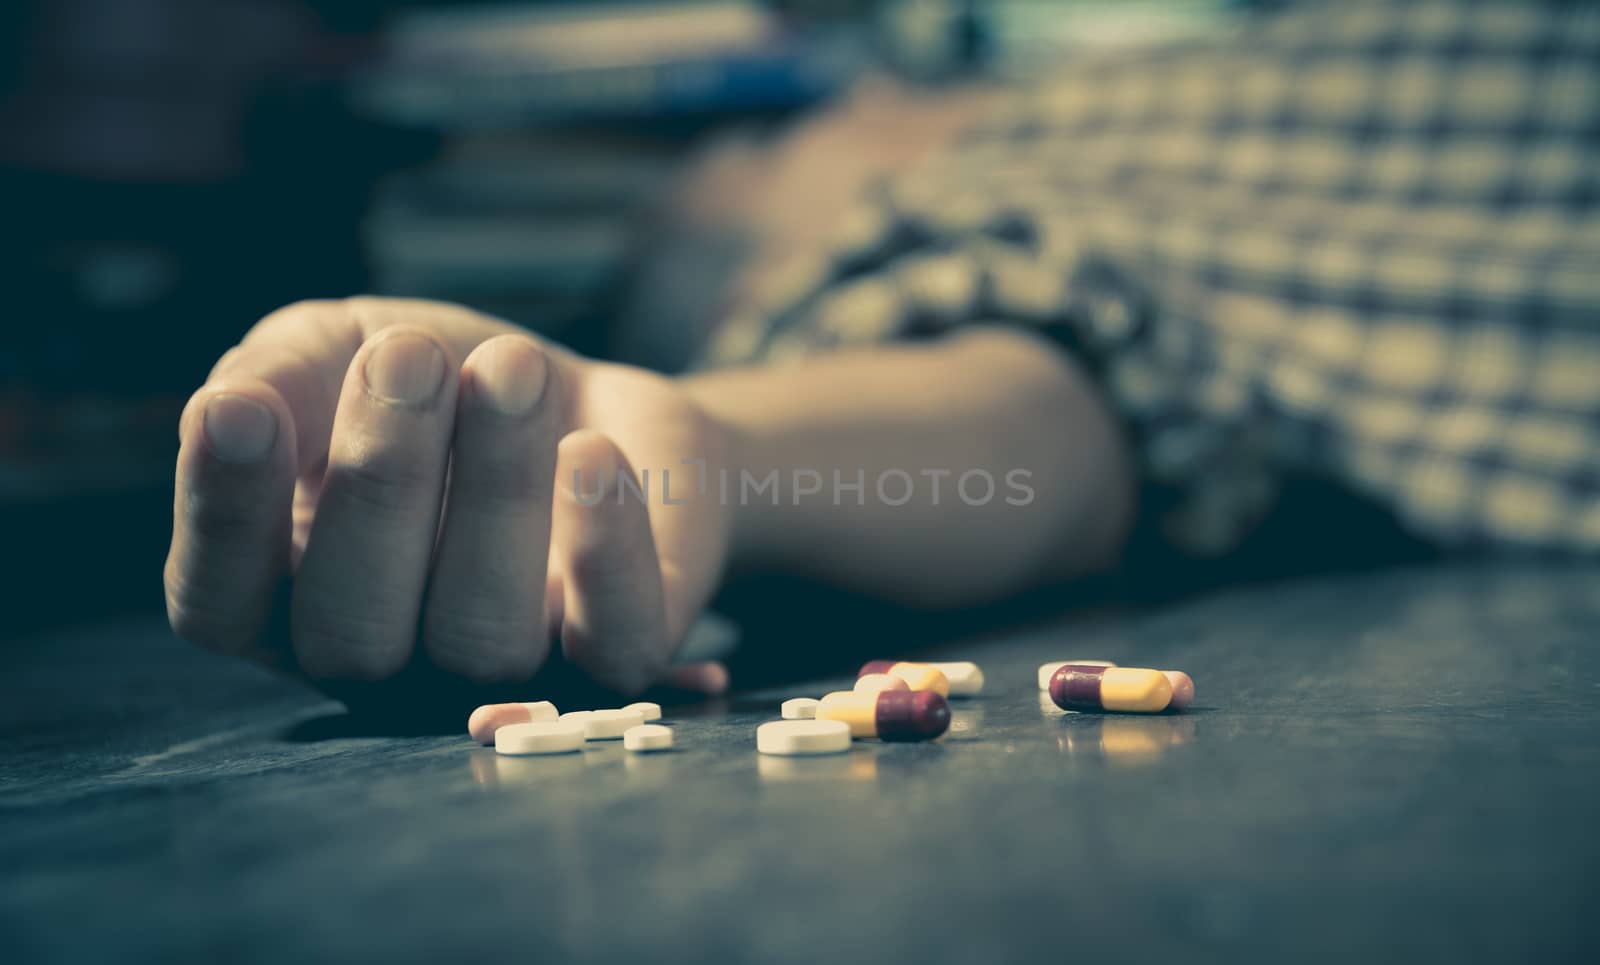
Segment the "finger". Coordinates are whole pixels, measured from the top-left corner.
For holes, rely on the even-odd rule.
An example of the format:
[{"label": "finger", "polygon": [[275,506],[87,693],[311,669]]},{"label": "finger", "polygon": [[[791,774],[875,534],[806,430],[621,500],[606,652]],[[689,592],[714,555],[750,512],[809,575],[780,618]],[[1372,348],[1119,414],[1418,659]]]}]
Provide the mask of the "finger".
[{"label": "finger", "polygon": [[[296,428],[295,460],[298,473],[303,475],[308,467],[320,464],[325,454],[340,390],[347,369],[364,336],[356,320],[338,301],[301,302],[272,313],[252,328],[243,341],[221,357],[208,377],[208,384],[231,379],[248,379],[267,383],[285,401]],[[184,413],[185,424],[192,418],[192,407]]]},{"label": "finger", "polygon": [[726,692],[730,682],[729,672],[722,663],[715,661],[708,661],[677,666],[669,669],[665,681],[668,686],[716,697]]},{"label": "finger", "polygon": [[690,567],[677,562],[705,552],[703,545],[726,538],[718,529],[723,524],[721,519],[685,506],[665,506],[659,502],[652,508],[651,522],[659,557],[667,638],[674,654],[714,593],[720,573],[710,572],[704,567]]},{"label": "finger", "polygon": [[[289,553],[302,549],[323,471],[340,390],[352,358],[367,336],[393,326],[413,322],[426,325],[451,346],[470,346],[512,327],[458,306],[418,300],[355,298],[297,303],[269,315],[215,365],[206,387],[191,400],[180,421],[180,439],[187,449],[205,434],[201,422],[206,401],[217,392],[235,385],[250,385],[276,407],[276,428],[288,444],[291,477],[298,477],[297,494],[302,500]],[[263,532],[276,539],[279,500],[253,489],[250,481],[207,484],[206,492],[192,492],[205,467],[186,455],[179,467],[174,534],[167,572],[169,605],[174,624],[208,645],[232,650],[246,634],[230,624],[251,625],[250,607],[241,602],[258,592],[259,578],[247,580],[237,567],[219,568],[209,562],[225,551],[245,569],[272,571],[274,583],[283,570],[274,552],[262,552],[257,544]],[[200,546],[191,545],[201,530],[220,532],[220,537]],[[232,513],[233,522],[187,525],[190,519],[219,520]],[[238,501],[230,507],[217,492],[225,485]],[[212,472],[206,478],[218,480],[229,474]],[[214,583],[225,592],[211,592]],[[233,477],[250,475],[234,470]]]},{"label": "finger", "polygon": [[600,433],[582,429],[562,439],[558,451],[553,552],[557,553],[564,582],[562,645],[566,659],[602,685],[625,694],[637,693],[656,680],[665,668],[668,655],[660,570],[643,497],[629,487],[638,477],[612,441]]},{"label": "finger", "polygon": [[267,657],[258,640],[276,584],[285,571],[290,532],[290,501],[293,488],[295,437],[287,405],[269,385],[251,379],[222,380],[196,394],[189,407],[198,414],[183,431],[176,472],[173,537],[163,576],[170,624],[181,637],[218,652]]},{"label": "finger", "polygon": [[[297,426],[297,464],[302,475],[320,465],[326,453],[342,386],[353,357],[363,344],[386,329],[398,326],[423,326],[459,358],[465,357],[476,345],[496,335],[516,331],[515,327],[458,305],[422,300],[364,296],[342,299],[300,301],[273,312],[257,323],[240,343],[220,358],[209,378],[250,378],[271,385],[288,405]],[[192,415],[185,413],[185,425]]]},{"label": "finger", "polygon": [[313,678],[380,679],[400,671],[411,655],[429,563],[438,529],[439,509],[457,393],[457,364],[442,344],[418,328],[389,328],[361,347],[348,370],[335,419],[319,503],[295,582],[290,613],[294,650],[303,670]]},{"label": "finger", "polygon": [[527,336],[503,335],[483,343],[466,360],[462,372],[444,520],[425,608],[423,633],[424,649],[436,666],[480,682],[523,680],[533,675],[549,652],[549,640],[543,612],[559,410],[549,383],[553,375],[540,348]]},{"label": "finger", "polygon": [[704,435],[695,430],[702,416],[686,404],[676,386],[665,380],[641,381],[635,372],[618,378],[615,370],[602,366],[589,371],[575,400],[577,424],[603,426],[630,440],[629,456],[640,465],[650,467],[652,494],[647,509],[662,582],[665,617],[665,636],[670,652],[677,648],[715,590],[721,570],[707,561],[721,557],[715,547],[727,540],[727,514],[714,497],[707,475],[723,462],[720,453],[703,450]]}]

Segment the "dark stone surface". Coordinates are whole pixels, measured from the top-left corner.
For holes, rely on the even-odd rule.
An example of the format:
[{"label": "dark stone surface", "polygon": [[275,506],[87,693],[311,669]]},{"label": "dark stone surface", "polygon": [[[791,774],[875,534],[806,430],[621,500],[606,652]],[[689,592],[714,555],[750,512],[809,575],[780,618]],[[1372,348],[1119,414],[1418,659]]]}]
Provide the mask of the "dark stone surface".
[{"label": "dark stone surface", "polygon": [[[126,625],[13,644],[0,653],[3,776],[0,780],[0,960],[292,961],[345,957],[398,961],[511,960],[1061,962],[1079,961],[1594,960],[1600,876],[1600,568],[1483,564],[1321,579],[1225,593],[1133,617],[1064,620],[939,651],[982,664],[990,685],[984,697],[955,701],[952,732],[934,745],[858,743],[848,756],[805,760],[758,758],[752,732],[783,697],[843,687],[847,676],[668,711],[680,750],[636,758],[609,744],[557,759],[500,759],[464,736],[363,736],[331,702],[246,666],[189,650],[157,625]],[[1188,669],[1200,691],[1190,713],[1147,718],[1060,714],[1035,689],[1036,665],[1072,656]]]}]

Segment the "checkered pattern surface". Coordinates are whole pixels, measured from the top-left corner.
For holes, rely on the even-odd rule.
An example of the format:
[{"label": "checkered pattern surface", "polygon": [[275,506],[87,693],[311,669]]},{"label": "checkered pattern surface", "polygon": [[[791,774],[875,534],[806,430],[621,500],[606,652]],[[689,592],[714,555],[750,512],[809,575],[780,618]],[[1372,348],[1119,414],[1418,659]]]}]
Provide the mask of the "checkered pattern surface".
[{"label": "checkered pattern surface", "polygon": [[1196,555],[1226,551],[1273,507],[1279,480],[1289,471],[1318,474],[1381,500],[1419,534],[1449,546],[1482,543],[1600,551],[1600,4],[1417,3],[1334,3],[1290,11],[1227,38],[1120,58],[1078,62],[1017,98],[957,146],[878,187],[843,225],[834,243],[767,277],[717,333],[708,362],[779,360],[844,346],[992,322],[1041,326],[1079,354],[1132,433],[1166,540]]}]

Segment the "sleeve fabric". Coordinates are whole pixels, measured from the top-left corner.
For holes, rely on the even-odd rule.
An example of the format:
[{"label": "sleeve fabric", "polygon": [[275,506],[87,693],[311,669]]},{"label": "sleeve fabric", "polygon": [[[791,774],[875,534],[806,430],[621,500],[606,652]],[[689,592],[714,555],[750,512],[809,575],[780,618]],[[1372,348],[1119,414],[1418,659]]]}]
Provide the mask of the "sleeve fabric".
[{"label": "sleeve fabric", "polygon": [[992,323],[1042,327],[1080,357],[1130,431],[1146,481],[1167,495],[1149,504],[1165,540],[1194,555],[1227,551],[1270,509],[1285,472],[1310,473],[1379,500],[1416,532],[1442,545],[1491,544],[1600,551],[1600,7],[1590,4],[1424,2],[1345,3],[1286,13],[1221,40],[1069,65],[949,150],[879,186],[843,225],[835,242],[771,277],[728,320],[709,349],[707,362],[778,361],[845,346]]}]

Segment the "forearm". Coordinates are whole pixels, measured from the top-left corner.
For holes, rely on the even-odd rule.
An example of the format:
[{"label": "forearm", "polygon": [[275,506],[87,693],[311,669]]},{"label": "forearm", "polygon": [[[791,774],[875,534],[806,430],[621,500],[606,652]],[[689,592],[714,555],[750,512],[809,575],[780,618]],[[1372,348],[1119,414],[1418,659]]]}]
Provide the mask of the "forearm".
[{"label": "forearm", "polygon": [[[733,563],[790,570],[918,606],[974,604],[1104,567],[1116,558],[1133,512],[1132,470],[1118,429],[1086,378],[1066,357],[1024,333],[997,329],[966,333],[938,342],[843,352],[797,365],[730,370],[688,377],[683,387],[727,432],[727,449],[720,481],[733,513]],[[777,488],[756,489],[776,472]]]}]

